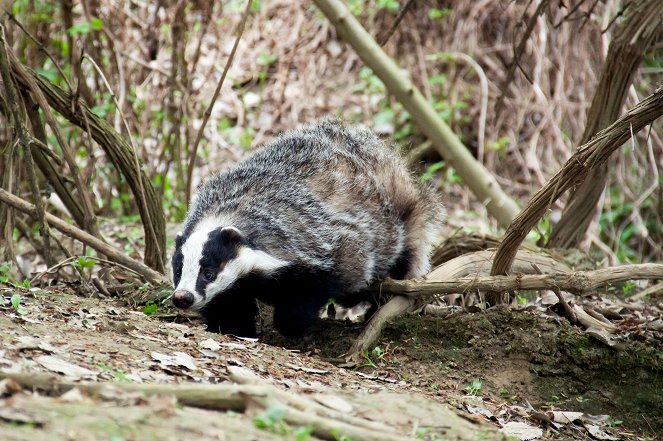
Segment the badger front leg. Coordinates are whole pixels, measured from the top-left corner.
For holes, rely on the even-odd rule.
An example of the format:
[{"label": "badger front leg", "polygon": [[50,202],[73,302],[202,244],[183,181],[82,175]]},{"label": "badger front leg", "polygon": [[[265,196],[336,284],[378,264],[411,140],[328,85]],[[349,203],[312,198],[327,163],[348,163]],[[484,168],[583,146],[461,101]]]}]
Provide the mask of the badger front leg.
[{"label": "badger front leg", "polygon": [[211,302],[207,304],[201,312],[208,331],[226,334],[231,334],[240,337],[247,337],[254,338],[257,336],[256,327],[257,304],[255,298],[248,296],[227,296],[220,295]]},{"label": "badger front leg", "polygon": [[322,308],[327,302],[330,297],[325,293],[315,293],[307,292],[308,296],[296,296],[290,299],[284,299],[274,304],[274,327],[285,337],[298,339],[304,336],[313,326],[319,319],[319,315]]}]

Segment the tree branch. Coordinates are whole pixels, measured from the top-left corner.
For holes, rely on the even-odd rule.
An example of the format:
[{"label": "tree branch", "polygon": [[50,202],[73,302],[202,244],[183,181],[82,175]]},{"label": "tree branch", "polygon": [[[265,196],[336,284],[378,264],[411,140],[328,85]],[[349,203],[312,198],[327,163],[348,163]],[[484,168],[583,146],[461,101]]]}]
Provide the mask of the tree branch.
[{"label": "tree branch", "polygon": [[[497,275],[508,274],[517,251],[520,245],[534,225],[540,220],[552,203],[568,189],[585,179],[591,170],[601,167],[609,158],[611,154],[629,139],[632,135],[651,123],[663,114],[663,87],[659,87],[653,94],[642,101],[605,130],[600,132],[584,145],[578,148],[576,152],[566,163],[559,172],[548,181],[545,186],[534,195],[520,214],[516,217],[508,228],[498,249],[493,264],[491,275]],[[489,299],[491,304],[500,303],[502,298],[492,294]]]},{"label": "tree branch", "polygon": [[[45,219],[50,225],[65,234],[86,244],[104,255],[110,260],[125,266],[138,273],[148,281],[155,284],[160,283],[168,283],[168,279],[164,275],[129,257],[122,251],[120,251],[88,233],[72,225],[49,213],[45,213]],[[5,203],[24,213],[35,216],[36,211],[36,207],[24,200],[0,188],[0,201]]]}]

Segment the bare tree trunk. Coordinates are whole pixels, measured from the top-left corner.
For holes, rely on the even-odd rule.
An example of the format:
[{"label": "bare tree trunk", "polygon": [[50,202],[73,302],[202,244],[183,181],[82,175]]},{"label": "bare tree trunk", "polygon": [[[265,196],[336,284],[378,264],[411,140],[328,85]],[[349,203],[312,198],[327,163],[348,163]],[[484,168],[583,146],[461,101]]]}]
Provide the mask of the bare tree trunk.
[{"label": "bare tree trunk", "polygon": [[[617,119],[636,70],[641,62],[645,52],[652,44],[663,19],[663,10],[660,0],[636,0],[628,6],[625,19],[616,32],[610,45],[605,63],[603,65],[599,83],[587,116],[587,124],[579,145],[587,143],[594,135]],[[606,184],[607,174],[607,165],[593,170],[581,184],[573,189],[560,221],[555,225],[547,244],[547,248],[577,248],[583,239],[598,208],[597,204]]]}]

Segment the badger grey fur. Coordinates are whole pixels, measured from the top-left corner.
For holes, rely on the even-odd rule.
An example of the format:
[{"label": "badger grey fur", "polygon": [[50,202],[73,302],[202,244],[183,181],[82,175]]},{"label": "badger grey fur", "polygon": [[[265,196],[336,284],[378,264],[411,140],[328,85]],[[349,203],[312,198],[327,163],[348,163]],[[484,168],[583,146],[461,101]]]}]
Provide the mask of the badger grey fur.
[{"label": "badger grey fur", "polygon": [[430,190],[418,184],[407,171],[400,157],[366,128],[345,126],[335,120],[327,120],[281,135],[276,141],[258,150],[234,167],[211,177],[200,187],[189,209],[182,232],[178,237],[172,263],[175,292],[173,300],[176,306],[200,311],[210,330],[244,336],[255,336],[256,298],[274,305],[274,325],[283,335],[300,338],[316,322],[321,307],[330,299],[351,299],[375,281],[389,277],[399,279],[422,276],[430,270],[429,258],[444,219],[444,209]]}]

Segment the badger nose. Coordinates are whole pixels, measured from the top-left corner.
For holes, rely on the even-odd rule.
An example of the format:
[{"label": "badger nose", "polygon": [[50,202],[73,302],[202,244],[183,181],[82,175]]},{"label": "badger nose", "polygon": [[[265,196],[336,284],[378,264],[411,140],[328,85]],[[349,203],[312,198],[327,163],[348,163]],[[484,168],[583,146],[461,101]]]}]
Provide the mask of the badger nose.
[{"label": "badger nose", "polygon": [[192,293],[185,290],[179,290],[174,292],[172,298],[172,302],[175,307],[182,309],[187,309],[193,305],[194,301],[194,297]]}]

